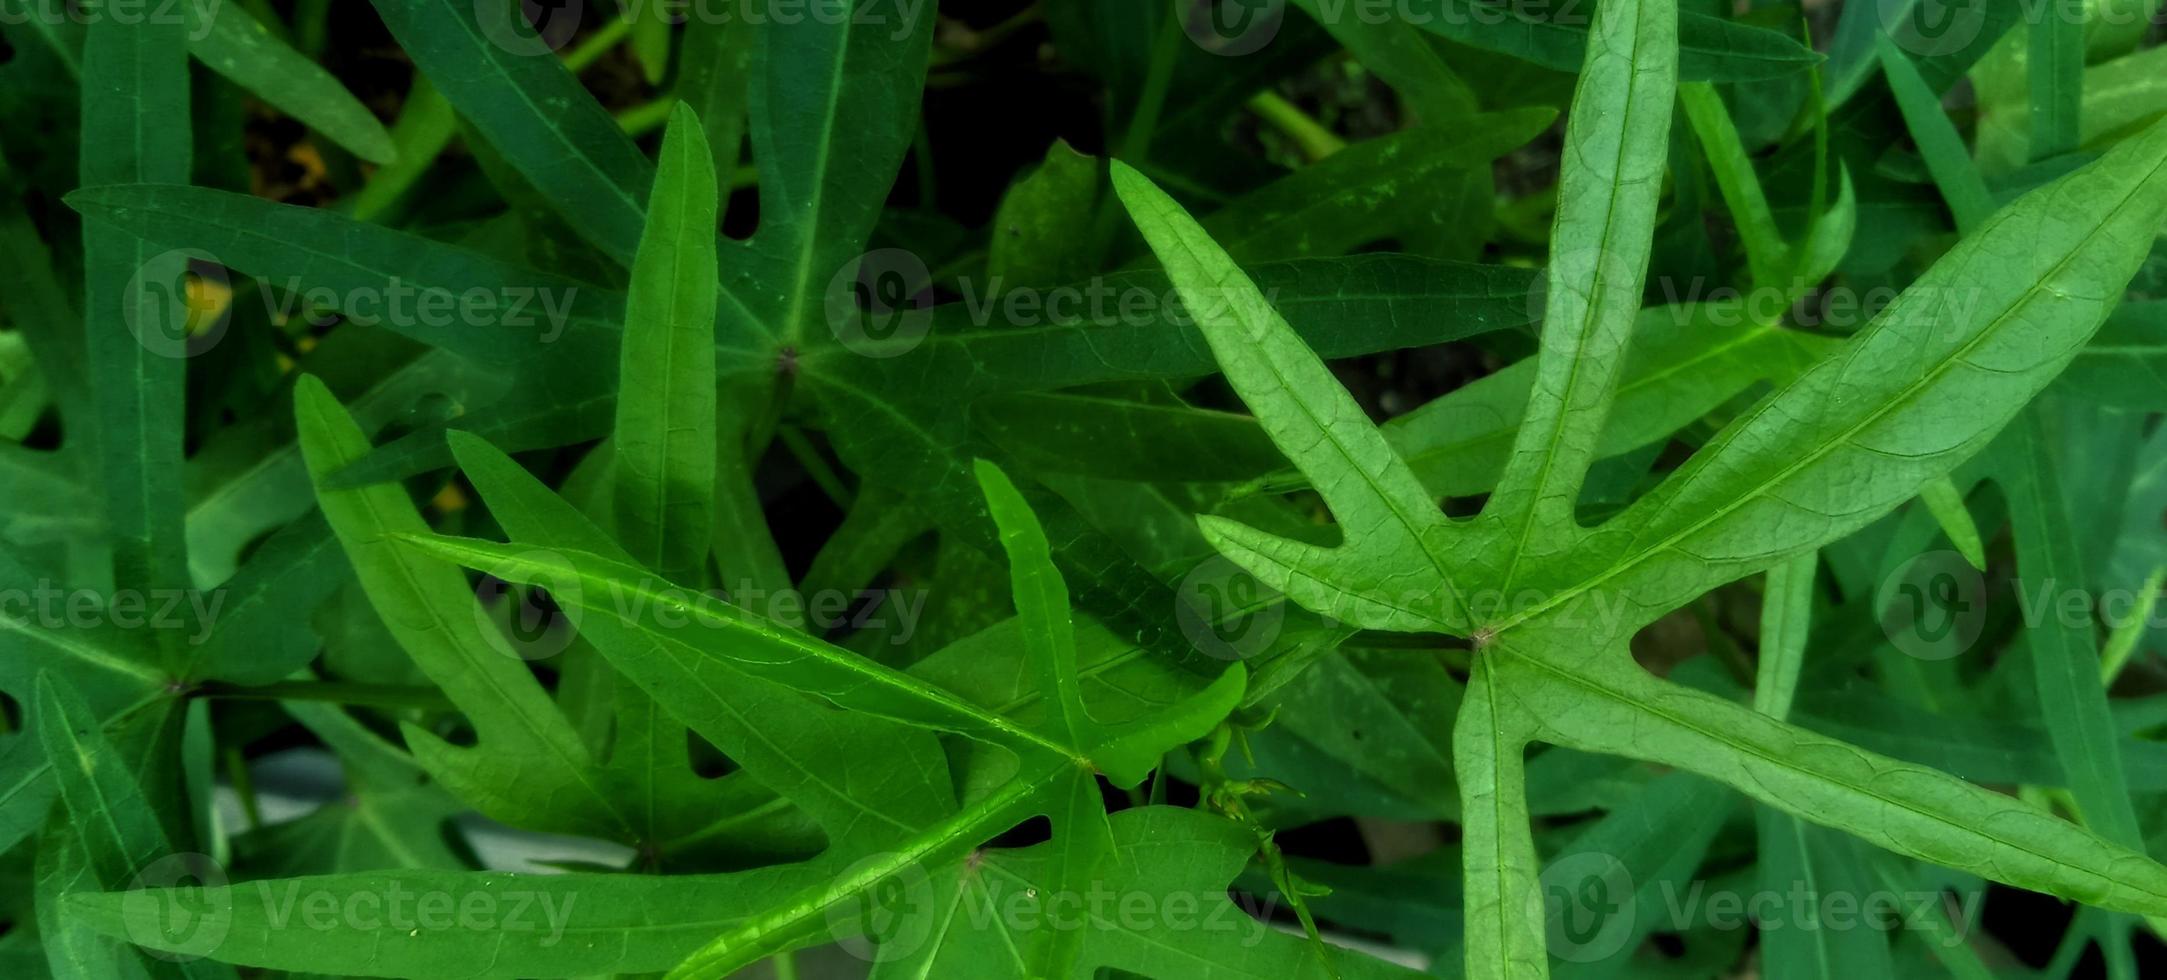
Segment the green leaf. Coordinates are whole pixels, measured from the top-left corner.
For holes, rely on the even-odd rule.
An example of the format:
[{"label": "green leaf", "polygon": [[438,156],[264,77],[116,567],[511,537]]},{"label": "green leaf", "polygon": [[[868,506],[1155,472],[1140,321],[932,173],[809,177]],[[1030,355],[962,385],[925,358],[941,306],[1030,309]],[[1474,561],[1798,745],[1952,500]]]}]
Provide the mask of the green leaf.
[{"label": "green leaf", "polygon": [[464,809],[447,792],[428,781],[426,773],[413,760],[334,705],[293,701],[281,705],[288,714],[337,752],[350,795],[289,822],[271,825],[240,837],[235,846],[242,860],[280,877],[397,868],[461,869],[464,865],[442,833],[443,825]]},{"label": "green leaf", "polygon": [[1358,143],[1233,201],[1204,219],[1204,228],[1236,261],[1245,264],[1261,261],[1338,254],[1378,240],[1420,233],[1452,222],[1453,195],[1438,193],[1436,188],[1469,171],[1489,168],[1493,161],[1528,143],[1550,127],[1556,114],[1548,108],[1526,108],[1473,116],[1443,125],[1425,126]]},{"label": "green leaf", "polygon": [[[588,873],[546,875],[425,870],[387,870],[281,879],[205,888],[185,899],[158,892],[154,902],[122,892],[74,894],[65,903],[70,916],[107,935],[138,939],[151,948],[197,955],[208,953],[230,963],[306,973],[323,970],[329,957],[336,956],[342,973],[363,976],[490,976],[568,977],[664,971],[713,932],[744,920],[765,903],[783,899],[821,871],[797,864],[730,874],[663,877]],[[457,928],[457,915],[424,917],[417,899],[424,895],[448,895],[456,908],[486,909],[492,929]],[[200,945],[210,934],[168,921],[174,909],[213,909],[226,927],[209,950]],[[304,900],[360,910],[362,915],[316,917],[327,929],[306,928]],[[678,910],[665,922],[656,921],[655,909]]]},{"label": "green leaf", "polygon": [[668,73],[670,58],[672,24],[660,12],[660,8],[654,8],[648,15],[632,19],[630,46],[648,84],[658,84]]},{"label": "green leaf", "polygon": [[[1327,370],[1300,343],[1254,285],[1175,202],[1138,173],[1117,161],[1112,172],[1115,188],[1164,265],[1222,367],[1250,403],[1275,445],[1307,475],[1344,526],[1361,529],[1336,550],[1271,537],[1224,520],[1206,519],[1205,536],[1272,587],[1325,614],[1369,628],[1465,630],[1468,616],[1444,570],[1451,529],[1416,479]],[[1367,577],[1364,567],[1393,569],[1392,578]],[[1415,605],[1416,596],[1435,598],[1436,608]]]},{"label": "green leaf", "polygon": [[1883,37],[1877,41],[1879,58],[1900,110],[1936,184],[1956,218],[1958,229],[1968,232],[1978,227],[1994,210],[1994,202],[1986,184],[1956,128],[1943,111],[1940,97],[1927,86],[1913,63],[1890,41]]},{"label": "green leaf", "polygon": [[566,221],[591,243],[622,264],[631,264],[644,222],[642,205],[653,177],[653,166],[548,48],[547,36],[516,20],[522,15],[510,5],[449,0],[371,0],[387,29],[445,99],[560,211]]},{"label": "green leaf", "polygon": [[752,304],[771,339],[804,348],[834,340],[825,300],[832,280],[860,256],[889,189],[888,183],[915,131],[934,18],[924,6],[891,9],[880,0],[852,0],[850,17],[820,17],[799,25],[767,24],[761,29],[753,52],[749,99],[752,157],[761,169],[760,222],[742,273],[758,297]]},{"label": "green leaf", "polygon": [[[1576,111],[1568,123],[1545,297],[1544,324],[1537,373],[1513,450],[1484,514],[1495,516],[1512,542],[1499,586],[1509,592],[1519,583],[1519,567],[1571,540],[1574,510],[1616,381],[1627,336],[1638,309],[1650,251],[1672,112],[1678,61],[1674,4],[1639,3],[1626,15],[1614,5],[1598,8],[1594,37],[1575,92]],[[1530,538],[1536,526],[1556,530],[1550,543]]]},{"label": "green leaf", "polygon": [[[1834,347],[1828,339],[1755,321],[1743,304],[1714,302],[1687,306],[1650,307],[1637,316],[1595,454],[1599,460],[1615,457],[1660,441],[1760,382],[1787,383]],[[1472,496],[1491,491],[1510,456],[1536,375],[1537,360],[1525,358],[1384,424],[1381,431],[1433,494],[1443,496]]]},{"label": "green leaf", "polygon": [[558,601],[579,608],[583,615],[613,618],[631,625],[682,620],[699,626],[693,631],[657,629],[657,636],[675,655],[717,659],[741,672],[824,697],[840,707],[939,730],[952,731],[1022,750],[1069,754],[1065,748],[1002,717],[924,683],[693,590],[676,586],[621,562],[578,551],[540,552],[487,542],[432,536],[416,530],[399,532],[385,543],[430,560],[460,563],[512,581],[549,588]]},{"label": "green leaf", "polygon": [[[1601,8],[1595,10],[1596,25],[1590,26],[1585,8],[1556,8],[1556,17],[1544,17],[1541,10],[1521,10],[1517,5],[1480,0],[1406,0],[1400,10],[1408,21],[1450,40],[1528,60],[1561,71],[1585,70],[1590,37],[1600,33]],[[1680,75],[1684,80],[1738,82],[1778,78],[1808,69],[1819,57],[1792,36],[1687,9],[1676,14]]]},{"label": "green leaf", "polygon": [[2028,195],[1957,246],[1838,352],[1736,421],[1663,484],[1616,519],[1635,529],[1632,541],[1610,536],[1599,558],[1565,574],[1576,581],[1539,607],[1552,610],[1601,590],[1627,599],[1626,629],[1701,592],[1860,527],[1982,447],[2031,395],[2045,386],[2103,321],[2167,212],[2167,127],[2157,127],[2098,162]]},{"label": "green leaf", "polygon": [[1808,551],[1768,570],[1759,631],[1757,678],[1754,690],[1754,709],[1779,720],[1787,716],[1796,693],[1812,618],[1814,585],[1818,565],[1815,554]]},{"label": "green leaf", "polygon": [[305,616],[319,605],[352,577],[332,530],[320,514],[311,514],[271,534],[235,575],[210,594],[217,603],[206,636],[190,636],[190,642],[203,644],[193,655],[191,675],[245,684],[264,684],[284,679],[312,660],[321,646]]},{"label": "green leaf", "polygon": [[2029,88],[2031,105],[2031,159],[2043,160],[2077,150],[2081,137],[2082,90],[2085,58],[2083,0],[2052,0],[2044,14],[2032,18],[2028,38]]},{"label": "green leaf", "polygon": [[1298,980],[1410,978],[1421,974],[1353,951],[1330,947],[1323,963],[1301,936],[1285,934],[1254,918],[1227,896],[1227,887],[1256,849],[1251,830],[1199,810],[1147,805],[1110,816],[1118,873],[1104,882],[1106,891],[1129,897],[1130,915],[1121,914],[1121,901],[1106,894],[1078,905],[1047,902],[1059,858],[1052,843],[1023,850],[988,852],[982,861],[942,868],[908,897],[947,916],[924,927],[897,930],[923,944],[917,959],[899,962],[893,974],[876,969],[875,976],[1009,976],[1025,969],[1014,954],[1034,934],[1063,927],[1081,934],[1084,956],[1073,976],[1109,971],[1152,977],[1198,977],[1213,980]]},{"label": "green leaf", "polygon": [[458,120],[451,106],[425,78],[417,78],[408,92],[400,113],[388,135],[395,158],[369,175],[365,184],[352,198],[349,211],[356,219],[368,221],[393,208],[429,170],[449,145],[458,128]]},{"label": "green leaf", "polygon": [[1517,706],[1518,694],[1500,690],[1491,659],[1485,658],[1474,668],[1454,731],[1454,762],[1460,785],[1464,861],[1465,971],[1469,980],[1547,975],[1543,905],[1538,878],[1539,867],[1530,830],[1525,785],[1525,756],[1532,724]]},{"label": "green leaf", "polygon": [[2167,401],[2160,380],[2167,371],[2167,303],[2148,301],[2124,303],[2086,347],[2078,353],[2056,388],[2072,397],[2093,401],[2112,407],[2148,411]]},{"label": "green leaf", "polygon": [[645,564],[678,581],[698,581],[713,520],[716,461],[716,378],[714,349],[717,193],[711,155],[699,122],[690,108],[680,105],[673,110],[626,304],[627,331],[620,349],[621,379],[614,433],[615,514],[628,549]]},{"label": "green leaf", "polygon": [[[1655,490],[1601,528],[1578,533],[1567,508],[1542,521],[1515,524],[1516,510],[1493,508],[1462,532],[1509,558],[1534,541],[1548,552],[1520,564],[1456,553],[1430,563],[1400,555],[1354,567],[1331,567],[1311,553],[1296,568],[1329,584],[1294,596],[1325,612],[1341,590],[1373,588],[1365,578],[1381,574],[1457,576],[1476,587],[1503,577],[1532,590],[1532,603],[1478,611],[1463,633],[1474,639],[1477,684],[1462,707],[1455,747],[1469,860],[1470,971],[1545,973],[1538,930],[1522,915],[1535,888],[1517,760],[1527,739],[1627,755],[1712,776],[1798,817],[1830,823],[1900,853],[2113,909],[2151,913],[2167,900],[2167,870],[2092,833],[1999,794],[1795,729],[1728,702],[1657,680],[1632,663],[1624,645],[1632,630],[1715,586],[1822,545],[1880,515],[1978,449],[2096,330],[2167,215],[2167,125],[2010,207],[1943,260],[1859,336],[1730,426]],[[1376,521],[1353,522],[1333,485],[1390,471],[1390,458],[1356,461],[1317,452],[1317,445],[1361,439],[1367,420],[1318,410],[1345,396],[1277,318],[1255,315],[1246,345],[1214,345],[1228,376],[1268,430],[1310,434],[1280,443],[1291,456],[1310,452],[1308,473],[1346,529],[1373,540]],[[1183,238],[1132,173],[1115,175],[1146,230],[1167,240],[1160,251],[1180,282],[1202,235]],[[1294,575],[1259,559],[1254,545],[1221,537],[1214,543],[1248,565],[1292,582]],[[1569,341],[1545,346],[1570,352],[1580,332],[1552,320]],[[1320,418],[1345,419],[1342,432],[1318,433]],[[1588,399],[1596,419],[1609,401],[1607,390]],[[1272,352],[1273,371],[1256,371],[1262,352]],[[1536,385],[1535,404],[1561,395]],[[1951,293],[1978,296],[1979,302],[1959,307]],[[1603,48],[1590,60],[1631,57]],[[1217,287],[1232,276],[1192,277]]]},{"label": "green leaf", "polygon": [[147,797],[139,774],[124,767],[124,757],[106,738],[97,714],[80,694],[50,674],[41,674],[37,685],[35,727],[59,786],[61,799],[82,835],[81,839],[94,880],[108,886],[127,883],[131,877],[175,850]]},{"label": "green leaf", "polygon": [[1972,567],[1983,571],[1987,566],[1982,536],[1960,492],[1950,480],[1944,477],[1930,481],[1921,488],[1921,499],[1945,534]]},{"label": "green leaf", "polygon": [[507,822],[612,835],[626,834],[628,826],[609,790],[596,779],[594,760],[505,637],[484,631],[493,628],[457,566],[401,549],[398,537],[427,533],[428,527],[402,487],[392,484],[341,490],[324,487],[326,477],[369,450],[367,437],[320,381],[304,376],[295,388],[297,428],[319,504],[389,632],[416,665],[457,704],[477,733],[477,747],[459,748],[413,723],[401,726],[408,745],[424,766],[470,804]]},{"label": "green leaf", "polygon": [[1686,83],[1678,86],[1678,100],[1711,167],[1747,253],[1753,284],[1762,288],[1786,288],[1788,248],[1734,123],[1715,87],[1707,83]]},{"label": "green leaf", "polygon": [[[69,195],[67,201],[91,222],[127,230],[172,249],[198,249],[225,266],[292,294],[290,309],[300,315],[315,298],[332,299],[333,309],[356,323],[377,326],[481,362],[502,364],[545,353],[567,356],[553,344],[613,336],[623,321],[623,295],[558,276],[531,271],[477,253],[321,210],[276,204],[256,197],[202,188],[138,184],[86,188]],[[341,243],[334,251],[320,247],[326,240]]]},{"label": "green leaf", "polygon": [[2038,407],[2010,434],[2014,469],[2005,480],[2019,567],[2018,585],[2035,620],[2026,631],[2027,647],[2041,715],[2068,786],[2079,804],[2085,825],[2125,847],[2142,848],[2142,835],[2125,782],[2115,729],[2100,671],[2099,649],[2091,621],[2072,622],[2061,600],[2072,590],[2085,590],[2088,582],[2081,547],[2057,470],[2064,465],[2050,450]]},{"label": "green leaf", "polygon": [[1230,482],[1255,478],[1284,465],[1284,460],[1251,417],[1181,405],[1139,401],[1097,393],[1056,392],[991,396],[974,406],[974,422],[1009,455],[1031,470],[1135,481]]},{"label": "green leaf", "polygon": [[[183,456],[183,381],[191,331],[200,321],[188,293],[189,255],[159,248],[125,228],[94,220],[84,224],[84,322],[98,474],[117,587],[145,593],[188,586],[180,486],[169,476],[180,469]],[[101,16],[86,31],[83,124],[80,183],[185,182],[191,155],[185,25],[176,19],[138,18],[142,24]]]},{"label": "green leaf", "polygon": [[683,41],[676,87],[679,100],[695,109],[708,136],[718,181],[729,180],[738,164],[743,150],[749,69],[756,27],[745,18],[729,18],[719,24],[708,18],[691,17],[683,27]]},{"label": "green leaf", "polygon": [[1138,786],[1168,748],[1202,738],[1240,702],[1247,672],[1240,663],[1231,664],[1207,689],[1126,730],[1107,728],[1091,717],[1082,699],[1073,622],[1066,586],[1053,563],[1046,534],[1023,497],[996,464],[979,459],[973,469],[1000,532],[1001,544],[1009,562],[1011,586],[1028,657],[1037,673],[1043,698],[1054,706],[1051,736],[1095,764],[1118,787]]},{"label": "green leaf", "polygon": [[272,34],[243,7],[212,0],[188,0],[189,52],[206,66],[367,161],[379,164],[393,164],[398,154],[391,137],[372,113],[330,74]]},{"label": "green leaf", "polygon": [[1023,286],[1048,286],[1080,280],[1089,273],[1088,239],[1083,233],[1089,226],[1098,185],[1098,161],[1077,152],[1063,140],[1053,142],[1039,167],[1005,193],[995,214],[987,264],[987,278]]},{"label": "green leaf", "polygon": [[2006,883],[2111,909],[2154,915],[2167,908],[2167,868],[2028,804],[1928,769],[1902,763],[1772,720],[1725,700],[1660,682],[1635,669],[1610,668],[1577,677],[1545,662],[1557,656],[1519,648],[1502,639],[1492,648],[1519,701],[1544,720],[1538,739],[1583,750],[1610,752],[1691,771],[1732,785],[1757,800],[1809,821],[1828,823],[1880,847]]}]

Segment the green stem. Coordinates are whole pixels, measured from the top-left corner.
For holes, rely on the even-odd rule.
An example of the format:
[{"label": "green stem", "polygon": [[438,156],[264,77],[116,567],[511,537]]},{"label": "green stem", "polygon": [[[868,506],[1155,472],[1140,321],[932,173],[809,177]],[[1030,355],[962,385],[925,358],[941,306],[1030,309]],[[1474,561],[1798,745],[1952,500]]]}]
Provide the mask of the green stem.
[{"label": "green stem", "polygon": [[562,60],[568,70],[576,74],[590,66],[628,37],[632,24],[628,14],[631,5],[626,5],[616,18],[594,31],[562,56]]},{"label": "green stem", "polygon": [[2128,618],[2115,625],[2102,651],[2101,674],[2103,686],[2111,687],[2130,660],[2150,621],[2157,604],[2163,584],[2167,584],[2167,566],[2161,566],[2154,569],[2143,584],[2135,607]]},{"label": "green stem", "polygon": [[1308,162],[1314,163],[1346,148],[1346,141],[1292,103],[1276,93],[1267,90],[1252,97],[1247,104],[1249,109],[1297,145]]}]

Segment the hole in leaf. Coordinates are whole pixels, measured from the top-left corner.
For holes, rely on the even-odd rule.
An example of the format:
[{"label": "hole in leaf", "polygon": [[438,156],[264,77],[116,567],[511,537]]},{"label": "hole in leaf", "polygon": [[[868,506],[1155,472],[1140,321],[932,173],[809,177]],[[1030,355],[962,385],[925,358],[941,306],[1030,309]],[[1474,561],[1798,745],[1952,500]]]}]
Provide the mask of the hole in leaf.
[{"label": "hole in leaf", "polygon": [[738,766],[717,747],[699,734],[688,729],[686,735],[691,768],[696,775],[708,779],[722,778],[738,770]]},{"label": "hole in leaf", "polygon": [[1035,816],[993,838],[986,846],[993,848],[1020,848],[1046,842],[1052,838],[1052,826],[1050,820],[1043,816]]}]

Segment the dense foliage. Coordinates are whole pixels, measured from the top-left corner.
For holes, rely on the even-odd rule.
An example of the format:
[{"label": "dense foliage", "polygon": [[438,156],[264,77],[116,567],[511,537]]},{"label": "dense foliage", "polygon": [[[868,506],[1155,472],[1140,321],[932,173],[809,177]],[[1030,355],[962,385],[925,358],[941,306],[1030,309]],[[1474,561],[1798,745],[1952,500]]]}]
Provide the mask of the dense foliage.
[{"label": "dense foliage", "polygon": [[162,975],[1091,977],[1998,976],[2135,975],[2167,923],[2167,670],[2158,659],[2167,540],[2167,78],[2152,0],[1943,3],[1042,0],[1034,4],[843,0],[538,5],[501,0],[0,0],[0,693],[0,973],[64,978]]}]

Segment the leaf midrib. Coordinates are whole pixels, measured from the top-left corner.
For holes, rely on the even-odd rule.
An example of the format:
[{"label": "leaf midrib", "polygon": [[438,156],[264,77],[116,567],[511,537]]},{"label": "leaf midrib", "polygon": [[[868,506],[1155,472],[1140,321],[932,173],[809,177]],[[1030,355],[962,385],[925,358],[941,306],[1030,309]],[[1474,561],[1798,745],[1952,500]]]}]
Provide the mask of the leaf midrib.
[{"label": "leaf midrib", "polygon": [[[1494,629],[1500,633],[1537,619],[1601,585],[1631,571],[1690,536],[1727,517],[1840,446],[1847,445],[1852,437],[1908,403],[1931,386],[1989,338],[1997,335],[2007,321],[2045,290],[2045,284],[2087,253],[2081,244],[2031,285],[1979,331],[1908,386],[1834,438],[1823,441],[1748,492],[1734,495],[1703,517],[1592,578],[1566,588],[1541,603],[1498,623]],[[2167,167],[2167,160],[2162,160],[2143,178],[2133,182],[2129,193],[2098,223],[2103,226],[2112,220]],[[1780,400],[1780,394],[1765,400],[1753,414],[1735,423],[1741,430]]]},{"label": "leaf midrib", "polygon": [[[1689,716],[1670,712],[1569,670],[1561,669],[1531,651],[1500,642],[1485,652],[1508,654],[1561,683],[1656,718],[1726,747],[1736,759],[1752,759],[1821,784],[1837,786],[1891,808],[1906,812],[1926,822],[1948,824],[1940,815],[1858,785],[1796,765],[1780,756],[1763,751],[1759,747],[1732,738],[1717,727],[1697,723]],[[2001,846],[2062,869],[2089,875],[2136,890],[2143,890],[2128,882],[2117,882],[2093,870],[2077,866],[1998,836],[1982,825],[1971,831]],[[2154,894],[2155,898],[2167,903],[2167,895]]]}]

